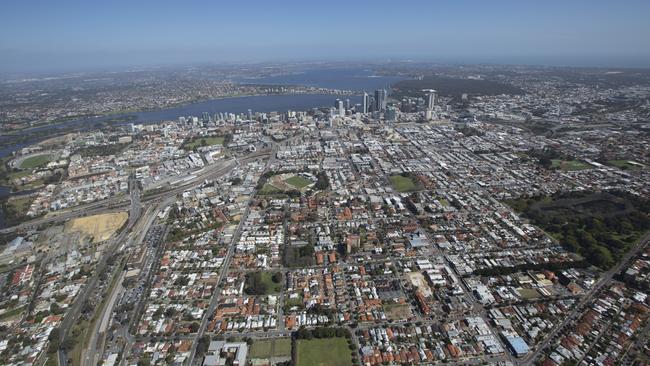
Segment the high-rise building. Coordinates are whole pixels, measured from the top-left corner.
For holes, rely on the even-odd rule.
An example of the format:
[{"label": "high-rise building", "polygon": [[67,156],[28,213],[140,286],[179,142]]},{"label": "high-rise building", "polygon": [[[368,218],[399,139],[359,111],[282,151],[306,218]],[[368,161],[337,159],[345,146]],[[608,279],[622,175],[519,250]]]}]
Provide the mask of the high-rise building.
[{"label": "high-rise building", "polygon": [[362,108],[361,112],[363,113],[367,113],[369,112],[370,102],[370,96],[365,92],[363,93]]},{"label": "high-rise building", "polygon": [[375,91],[375,110],[378,111],[383,111],[386,107],[386,90],[384,89],[379,89]]},{"label": "high-rise building", "polygon": [[345,100],[345,107],[346,111],[350,110],[351,105],[350,103],[350,99],[348,98],[346,99]]},{"label": "high-rise building", "polygon": [[254,120],[253,119],[252,109],[248,109],[248,120],[250,121]]},{"label": "high-rise building", "polygon": [[426,90],[422,90],[426,93],[426,110],[434,110],[435,106],[436,95],[436,91],[432,89],[424,89]]},{"label": "high-rise building", "polygon": [[210,121],[210,116],[208,112],[203,112],[202,114],[202,118],[203,122],[207,123],[208,122]]},{"label": "high-rise building", "polygon": [[387,121],[394,122],[396,119],[396,110],[395,106],[391,105],[386,108],[385,116],[385,120]]},{"label": "high-rise building", "polygon": [[336,101],[336,107],[338,111],[338,115],[341,116],[345,116],[345,113],[344,102],[338,99]]}]

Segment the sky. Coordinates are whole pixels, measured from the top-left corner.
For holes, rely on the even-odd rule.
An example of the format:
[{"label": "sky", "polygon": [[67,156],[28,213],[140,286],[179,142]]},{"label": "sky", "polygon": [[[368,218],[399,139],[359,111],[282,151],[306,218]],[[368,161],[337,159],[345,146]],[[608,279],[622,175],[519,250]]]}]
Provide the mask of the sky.
[{"label": "sky", "polygon": [[413,60],[452,63],[493,63],[584,66],[650,67],[650,0],[634,0],[476,0],[325,1],[315,0],[289,1],[278,0],[246,1],[87,0],[83,1],[55,0],[0,0],[0,72],[48,71],[181,64],[286,61],[364,61]]}]

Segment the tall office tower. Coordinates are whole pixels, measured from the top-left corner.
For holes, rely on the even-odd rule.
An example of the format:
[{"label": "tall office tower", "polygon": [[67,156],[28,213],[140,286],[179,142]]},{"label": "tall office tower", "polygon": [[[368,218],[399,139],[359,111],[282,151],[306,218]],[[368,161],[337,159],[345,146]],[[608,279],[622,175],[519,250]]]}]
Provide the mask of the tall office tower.
[{"label": "tall office tower", "polygon": [[342,101],[338,99],[337,98],[336,105],[337,103],[336,107],[338,111],[338,115],[341,116],[345,116],[345,110],[343,101]]},{"label": "tall office tower", "polygon": [[345,106],[346,112],[348,109],[349,111],[351,106],[350,102],[350,99],[348,98],[346,99],[345,100]]},{"label": "tall office tower", "polygon": [[424,89],[426,90],[422,90],[426,93],[426,110],[434,110],[435,107],[436,91],[432,89]]},{"label": "tall office tower", "polygon": [[385,119],[388,123],[388,121],[393,122],[396,120],[396,107],[391,105],[386,108],[385,117]]},{"label": "tall office tower", "polygon": [[370,96],[365,92],[363,93],[362,108],[362,113],[367,113],[369,112],[370,102]]},{"label": "tall office tower", "polygon": [[386,90],[384,89],[379,89],[375,91],[375,104],[376,102],[375,109],[377,111],[383,111],[386,107]]},{"label": "tall office tower", "polygon": [[252,109],[248,109],[248,120],[250,121],[254,120],[253,119]]},{"label": "tall office tower", "polygon": [[208,112],[203,112],[202,114],[202,118],[203,122],[207,122],[206,123],[210,121],[210,116]]}]

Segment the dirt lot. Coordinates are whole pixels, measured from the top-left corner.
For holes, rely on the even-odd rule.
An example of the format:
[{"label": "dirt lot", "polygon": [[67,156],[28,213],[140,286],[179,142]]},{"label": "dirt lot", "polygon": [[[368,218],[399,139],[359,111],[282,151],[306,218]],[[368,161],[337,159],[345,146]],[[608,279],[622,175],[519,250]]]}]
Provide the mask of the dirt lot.
[{"label": "dirt lot", "polygon": [[65,233],[75,232],[79,232],[83,235],[92,238],[92,242],[100,242],[108,239],[125,223],[128,218],[128,214],[125,212],[118,212],[77,218],[65,224]]}]

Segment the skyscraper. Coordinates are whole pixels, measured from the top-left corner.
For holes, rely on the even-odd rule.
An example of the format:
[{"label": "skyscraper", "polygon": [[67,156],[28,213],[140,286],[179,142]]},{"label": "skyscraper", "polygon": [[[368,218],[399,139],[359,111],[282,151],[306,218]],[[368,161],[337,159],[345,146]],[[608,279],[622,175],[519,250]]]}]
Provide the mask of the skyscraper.
[{"label": "skyscraper", "polygon": [[338,99],[336,101],[336,107],[338,111],[338,115],[341,116],[345,116],[345,110],[343,101],[342,101]]},{"label": "skyscraper", "polygon": [[386,90],[384,89],[379,89],[375,91],[375,104],[376,102],[375,109],[377,111],[383,111],[386,107]]},{"label": "skyscraper", "polygon": [[370,96],[365,92],[363,93],[362,108],[362,113],[367,113],[369,112],[370,102]]},{"label": "skyscraper", "polygon": [[426,90],[422,90],[426,93],[426,110],[433,110],[435,106],[436,92],[435,90],[431,89],[424,89]]}]

